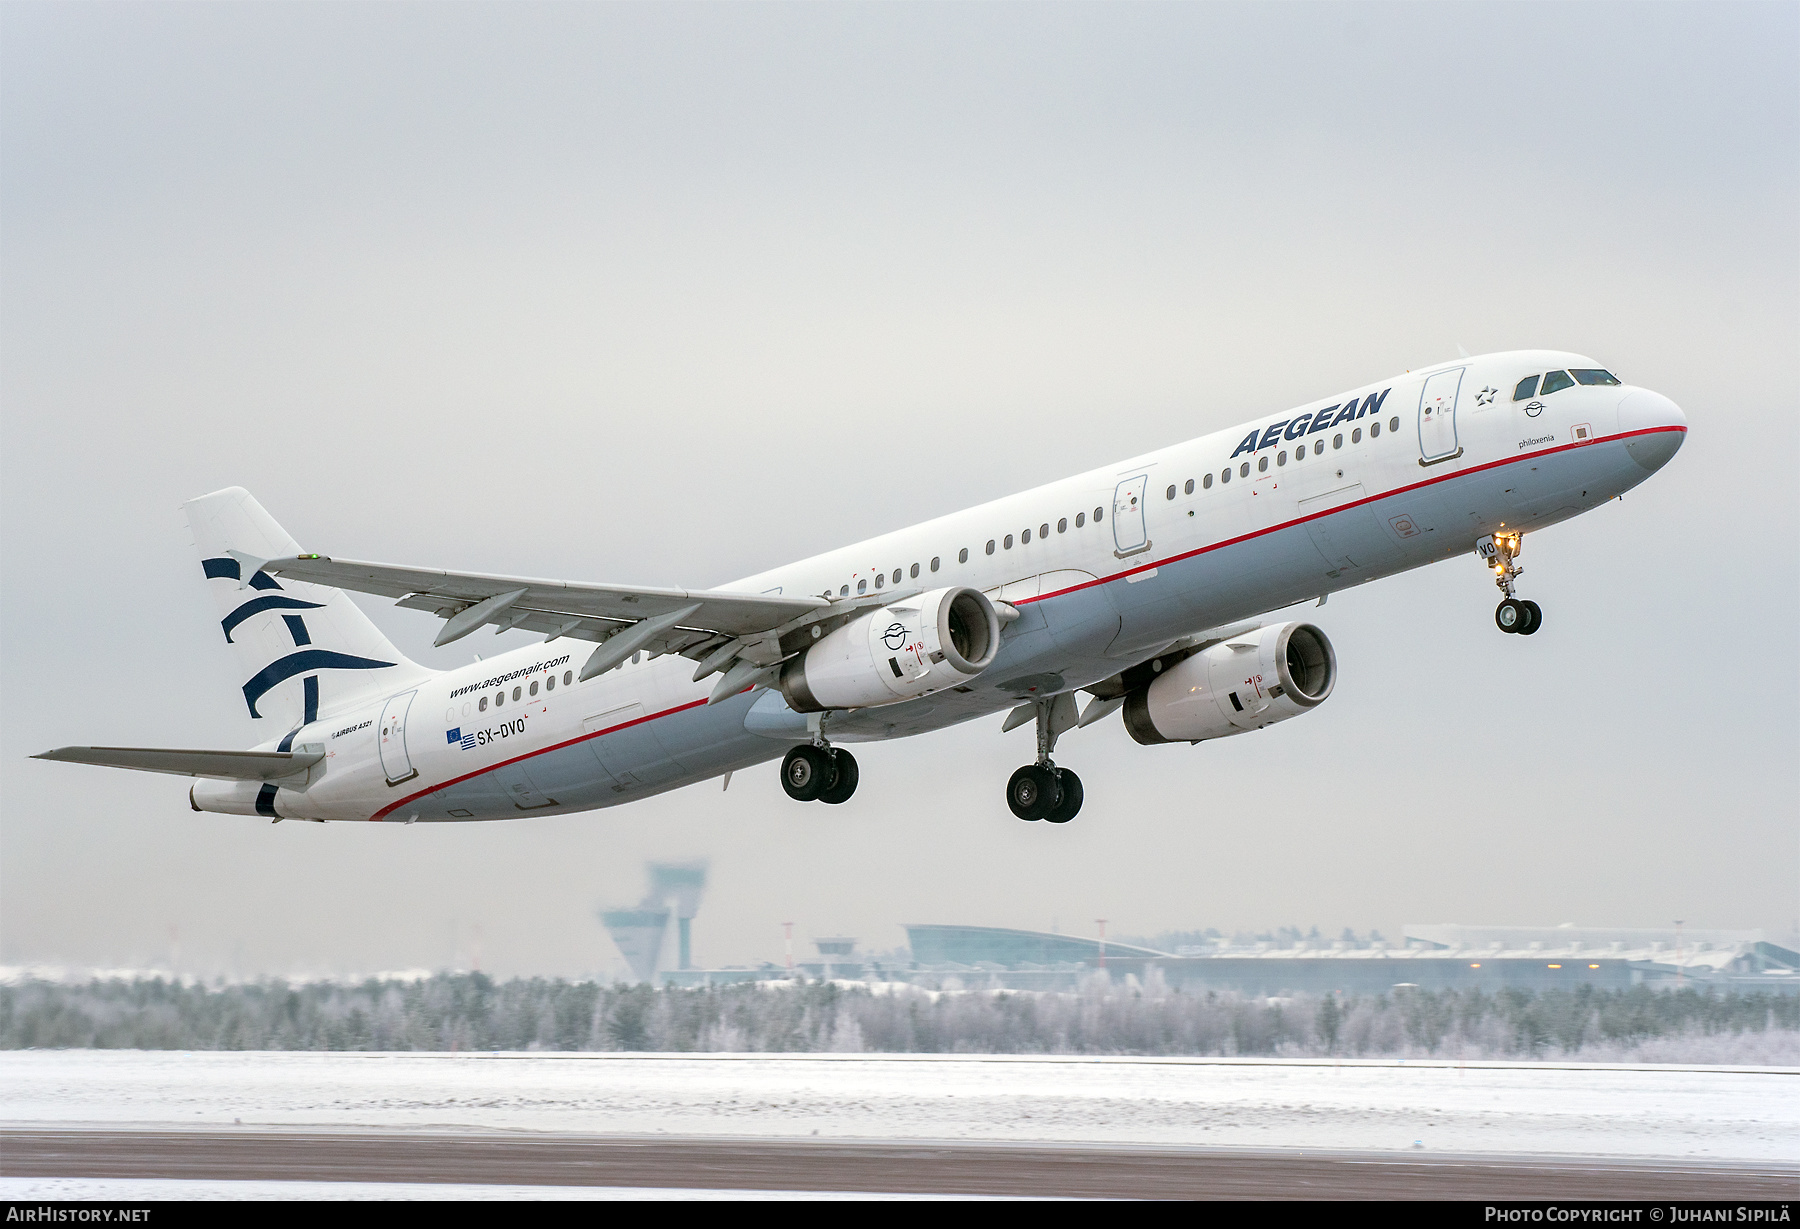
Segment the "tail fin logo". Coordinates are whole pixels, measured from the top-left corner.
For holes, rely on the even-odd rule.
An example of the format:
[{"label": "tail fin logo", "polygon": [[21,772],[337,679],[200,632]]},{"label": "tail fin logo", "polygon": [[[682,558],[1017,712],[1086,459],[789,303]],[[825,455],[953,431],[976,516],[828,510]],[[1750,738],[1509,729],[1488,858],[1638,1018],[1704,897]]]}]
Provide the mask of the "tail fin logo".
[{"label": "tail fin logo", "polygon": [[[302,615],[288,614],[282,616],[297,650],[270,663],[243,685],[243,693],[252,718],[261,718],[256,702],[271,689],[294,676],[322,670],[369,670],[389,667],[397,664],[310,646],[313,642]],[[234,609],[221,623],[226,639],[231,644],[233,630],[251,617],[270,610],[322,609],[321,603],[307,602],[278,592],[282,586],[260,569],[251,578],[247,585],[260,593]],[[202,561],[206,578],[238,581],[242,576],[239,561],[231,558],[208,558]],[[316,721],[318,710],[318,681],[315,675],[304,680],[304,722]]]}]

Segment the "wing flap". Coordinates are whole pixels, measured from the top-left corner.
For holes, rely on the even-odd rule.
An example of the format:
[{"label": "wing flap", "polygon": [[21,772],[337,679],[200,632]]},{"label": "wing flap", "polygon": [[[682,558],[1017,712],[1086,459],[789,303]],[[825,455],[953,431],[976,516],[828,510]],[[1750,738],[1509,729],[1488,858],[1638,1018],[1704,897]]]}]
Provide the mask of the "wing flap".
[{"label": "wing flap", "polygon": [[32,756],[36,759],[114,767],[184,776],[243,781],[276,781],[303,774],[325,758],[323,751],[270,752],[106,747],[63,747]]}]

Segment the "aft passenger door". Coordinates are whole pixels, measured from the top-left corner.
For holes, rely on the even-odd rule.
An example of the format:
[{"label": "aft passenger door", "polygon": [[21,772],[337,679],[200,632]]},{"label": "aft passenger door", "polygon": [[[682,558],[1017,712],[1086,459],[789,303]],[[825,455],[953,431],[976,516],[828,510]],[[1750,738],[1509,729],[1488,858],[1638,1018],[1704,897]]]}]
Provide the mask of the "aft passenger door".
[{"label": "aft passenger door", "polygon": [[1418,430],[1421,465],[1429,465],[1452,459],[1463,451],[1458,445],[1455,415],[1461,380],[1466,369],[1460,368],[1434,374],[1427,379],[1421,393],[1418,415]]},{"label": "aft passenger door", "polygon": [[413,691],[388,699],[383,711],[378,734],[380,759],[388,785],[395,785],[419,775],[411,764],[406,744],[406,720],[411,705],[417,693]]},{"label": "aft passenger door", "polygon": [[1144,497],[1148,479],[1147,475],[1139,475],[1120,482],[1116,487],[1112,515],[1117,557],[1122,558],[1149,550],[1151,543],[1148,538],[1145,520]]}]

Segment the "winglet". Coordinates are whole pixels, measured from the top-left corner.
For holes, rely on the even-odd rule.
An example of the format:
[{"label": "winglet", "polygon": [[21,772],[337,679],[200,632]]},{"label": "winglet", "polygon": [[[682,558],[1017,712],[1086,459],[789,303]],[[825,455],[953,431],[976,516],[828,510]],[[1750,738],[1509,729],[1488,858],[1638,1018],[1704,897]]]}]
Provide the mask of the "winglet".
[{"label": "winglet", "polygon": [[238,589],[241,590],[247,587],[251,579],[267,565],[271,560],[233,549],[228,549],[224,552],[239,563]]}]

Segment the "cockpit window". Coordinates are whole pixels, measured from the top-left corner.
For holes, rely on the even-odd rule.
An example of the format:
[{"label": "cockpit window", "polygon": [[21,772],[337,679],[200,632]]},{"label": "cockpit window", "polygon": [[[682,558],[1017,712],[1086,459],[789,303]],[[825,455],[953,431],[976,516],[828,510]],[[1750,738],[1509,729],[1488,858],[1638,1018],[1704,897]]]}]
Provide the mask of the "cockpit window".
[{"label": "cockpit window", "polygon": [[1536,395],[1537,387],[1540,376],[1535,374],[1520,381],[1515,389],[1512,399],[1516,401],[1526,400]]},{"label": "cockpit window", "polygon": [[1541,388],[1541,395],[1547,396],[1555,392],[1573,386],[1574,382],[1566,371],[1553,371],[1545,374]]},{"label": "cockpit window", "polygon": [[1571,369],[1571,373],[1580,385],[1619,385],[1621,382],[1609,372],[1603,369]]}]

